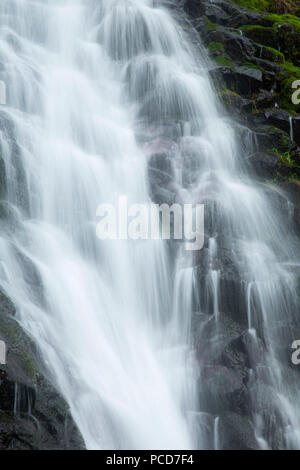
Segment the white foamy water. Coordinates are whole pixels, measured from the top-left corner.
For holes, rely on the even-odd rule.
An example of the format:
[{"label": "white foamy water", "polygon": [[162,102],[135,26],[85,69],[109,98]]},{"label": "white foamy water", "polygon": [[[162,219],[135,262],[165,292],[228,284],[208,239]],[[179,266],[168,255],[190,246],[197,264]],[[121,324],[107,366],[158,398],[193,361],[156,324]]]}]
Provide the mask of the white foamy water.
[{"label": "white foamy water", "polygon": [[[147,173],[148,157],[152,147],[162,148],[171,140],[168,129],[180,128],[180,136],[172,150],[175,179],[172,188],[179,201],[196,203],[205,200],[214,201],[215,232],[209,255],[216,260],[220,249],[220,232],[237,250],[231,251],[233,262],[246,271],[245,316],[250,302],[249,327],[260,328],[267,347],[264,363],[271,371],[272,406],[269,415],[260,399],[260,381],[253,391],[253,415],[266,413],[265,423],[255,426],[258,443],[270,439],[268,421],[275,408],[282,422],[280,434],[283,447],[299,447],[300,440],[290,431],[299,429],[300,410],[293,405],[298,394],[294,377],[288,377],[289,387],[283,387],[283,367],[275,345],[279,335],[274,324],[283,314],[292,316],[295,305],[295,285],[292,275],[277,261],[290,259],[292,255],[283,242],[285,236],[261,188],[254,186],[243,173],[240,150],[231,124],[221,116],[206,71],[206,61],[193,51],[183,31],[165,8],[149,0],[116,0],[104,1],[82,0],[2,0],[0,8],[0,54],[5,70],[7,106],[1,108],[1,117],[5,125],[1,130],[1,145],[7,180],[7,202],[2,206],[10,215],[10,220],[3,229],[0,241],[0,284],[16,303],[19,321],[38,344],[52,381],[63,395],[89,449],[185,449],[204,446],[192,430],[190,415],[197,416],[196,384],[197,370],[191,339],[191,316],[194,284],[192,268],[183,269],[179,249],[176,261],[162,241],[99,241],[96,236],[96,210],[100,203],[115,203],[125,194],[132,203],[150,203]],[[219,300],[219,272],[211,265],[209,276],[216,323],[223,317]],[[189,171],[190,184],[184,184],[182,154],[193,156],[196,169]],[[219,417],[215,420],[215,448],[220,447]]]}]

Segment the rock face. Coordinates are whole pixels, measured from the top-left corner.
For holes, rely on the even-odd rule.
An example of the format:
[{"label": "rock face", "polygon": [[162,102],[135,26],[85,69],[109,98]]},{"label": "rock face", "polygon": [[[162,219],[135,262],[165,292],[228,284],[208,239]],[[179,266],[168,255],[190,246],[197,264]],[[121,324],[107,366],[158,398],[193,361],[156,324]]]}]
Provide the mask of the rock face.
[{"label": "rock face", "polygon": [[[277,6],[274,10],[274,2],[267,2],[261,7],[264,11],[253,10],[241,7],[252,2],[221,0],[184,0],[184,9],[207,48],[212,61],[210,73],[226,111],[241,124],[241,138],[245,140],[245,125],[254,143],[256,156],[248,160],[253,163],[255,172],[265,179],[271,179],[280,184],[284,181],[297,180],[300,174],[300,105],[291,100],[295,89],[295,81],[300,80],[300,18],[290,14],[286,15],[276,14],[284,12]],[[287,3],[289,12],[294,9]]]},{"label": "rock face", "polygon": [[294,131],[292,137],[296,144],[300,146],[300,137],[296,115],[300,112],[300,105],[292,103],[293,90],[292,85],[300,76],[300,60],[299,56],[300,44],[300,19],[291,15],[277,15],[270,13],[249,10],[226,0],[205,0],[201,1],[191,0],[185,0],[184,5],[185,11],[189,14],[194,25],[208,49],[211,57],[216,65],[210,72],[217,85],[222,99],[225,95],[224,103],[228,108],[228,102],[225,90],[235,93],[241,98],[251,99],[252,109],[244,106],[239,118],[247,123],[264,122],[290,133],[290,119],[295,120]]},{"label": "rock face", "polygon": [[[247,154],[246,163],[253,178],[257,179],[259,185],[270,181],[279,187],[280,191],[272,193],[274,210],[278,210],[282,216],[283,223],[300,233],[300,106],[292,103],[293,81],[300,78],[299,44],[300,36],[300,19],[291,15],[280,16],[271,11],[262,12],[249,10],[240,6],[243,1],[211,0],[184,0],[184,8],[189,18],[208,50],[211,60],[210,74],[223,105],[220,111],[234,118],[236,134],[247,149],[253,148],[253,153]],[[243,279],[238,264],[239,254],[233,259],[234,248],[231,241],[218,234],[217,262],[208,269],[211,260],[207,243],[194,262],[194,276],[200,295],[194,299],[193,329],[195,346],[200,367],[199,403],[201,415],[207,435],[218,435],[216,447],[223,449],[258,449],[253,422],[253,409],[263,409],[268,406],[274,392],[267,379],[268,371],[262,369],[260,378],[252,379],[256,364],[261,363],[265,353],[264,342],[248,330],[247,305],[247,273]],[[280,437],[274,429],[272,447],[281,448]],[[219,208],[209,206],[206,214],[215,213],[215,227]],[[213,288],[218,290],[218,306],[214,304]],[[217,225],[214,232],[221,234],[223,229]],[[206,219],[206,231],[210,233],[209,220]],[[283,318],[281,328],[286,328]],[[216,319],[216,308],[218,312],[218,325]],[[260,404],[255,403],[256,397]]]},{"label": "rock face", "polygon": [[4,294],[0,291],[0,340],[5,342],[7,350],[6,365],[0,365],[0,450],[41,450],[84,449],[84,443],[70,415],[69,409],[64,400],[47,380],[41,372],[41,363],[35,347],[14,318],[15,312],[14,306]]}]

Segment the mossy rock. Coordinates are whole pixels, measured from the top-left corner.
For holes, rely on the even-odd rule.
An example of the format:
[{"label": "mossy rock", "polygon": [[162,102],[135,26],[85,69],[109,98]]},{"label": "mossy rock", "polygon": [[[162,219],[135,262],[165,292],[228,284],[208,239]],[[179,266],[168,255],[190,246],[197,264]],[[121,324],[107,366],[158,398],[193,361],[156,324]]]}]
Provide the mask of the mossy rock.
[{"label": "mossy rock", "polygon": [[276,49],[277,45],[277,36],[276,32],[273,27],[265,27],[258,25],[246,25],[242,27],[242,29],[246,37],[260,44],[262,44]]},{"label": "mossy rock", "polygon": [[257,143],[258,149],[260,152],[267,151],[272,151],[275,147],[280,154],[287,152],[291,152],[294,147],[294,143],[290,141],[290,136],[282,130],[273,126],[261,125],[256,129],[252,129]]},{"label": "mossy rock", "polygon": [[270,3],[272,3],[268,0],[234,0],[234,2],[243,7],[259,11],[263,11],[268,12],[270,8]]},{"label": "mossy rock", "polygon": [[215,61],[218,65],[223,66],[227,66],[232,67],[232,62],[227,58],[223,56],[217,56],[215,59]]},{"label": "mossy rock", "polygon": [[69,408],[62,396],[57,392],[44,375],[44,369],[42,360],[35,346],[19,324],[16,318],[14,305],[4,293],[0,291],[0,339],[6,343],[7,352],[6,365],[0,365],[0,450],[9,449],[59,449],[83,449],[84,445],[81,437],[70,415]]},{"label": "mossy rock", "polygon": [[261,54],[263,59],[271,61],[277,64],[284,64],[285,62],[285,57],[283,53],[274,48],[266,46],[263,46],[262,49],[262,54]]},{"label": "mossy rock", "polygon": [[224,52],[224,45],[222,43],[218,42],[210,42],[208,46],[208,49],[211,54],[217,54],[217,55],[225,53]]}]

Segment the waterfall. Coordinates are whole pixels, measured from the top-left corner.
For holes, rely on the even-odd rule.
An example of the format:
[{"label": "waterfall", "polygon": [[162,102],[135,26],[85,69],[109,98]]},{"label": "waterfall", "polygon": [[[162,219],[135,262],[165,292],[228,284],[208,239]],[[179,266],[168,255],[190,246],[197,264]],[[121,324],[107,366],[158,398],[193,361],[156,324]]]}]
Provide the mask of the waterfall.
[{"label": "waterfall", "polygon": [[[298,245],[287,232],[273,203],[276,192],[249,179],[245,160],[231,121],[224,115],[208,77],[205,53],[201,46],[194,47],[175,12],[170,13],[165,2],[146,0],[2,0],[0,8],[0,56],[5,68],[7,105],[1,108],[1,153],[4,160],[6,180],[6,199],[1,204],[6,217],[0,236],[0,285],[15,303],[19,321],[38,346],[50,378],[67,402],[88,449],[189,449],[204,445],[194,433],[191,421],[204,416],[197,398],[200,372],[204,359],[198,361],[192,325],[194,313],[214,315],[217,340],[222,332],[222,322],[227,304],[224,298],[224,270],[229,261],[238,277],[243,302],[239,313],[266,346],[259,360],[264,366],[264,377],[257,363],[258,340],[252,341],[248,353],[255,376],[251,390],[251,412],[258,442],[270,447],[300,448],[299,382],[295,372],[287,367],[283,351],[291,335],[288,329],[296,319],[297,301],[295,276],[283,263],[296,259]],[[190,258],[181,245],[157,240],[99,240],[96,235],[97,208],[100,203],[115,204],[124,194],[130,203],[149,204],[151,199],[157,202],[206,203],[206,238],[210,240],[208,260],[204,250]],[[219,447],[222,417],[215,420],[211,446]],[[287,324],[283,331],[278,326],[284,317]],[[157,180],[164,177],[167,183],[158,185]]]},{"label": "waterfall", "polygon": [[294,134],[293,121],[293,117],[291,116],[289,117],[290,133],[290,137],[291,141],[294,141]]}]

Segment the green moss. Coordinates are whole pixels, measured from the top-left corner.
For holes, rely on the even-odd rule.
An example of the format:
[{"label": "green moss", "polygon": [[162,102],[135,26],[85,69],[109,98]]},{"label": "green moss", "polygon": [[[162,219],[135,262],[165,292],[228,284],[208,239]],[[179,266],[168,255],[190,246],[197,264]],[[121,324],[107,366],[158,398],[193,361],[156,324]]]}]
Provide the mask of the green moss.
[{"label": "green moss", "polygon": [[242,65],[250,69],[254,69],[263,71],[265,70],[261,67],[250,63],[243,63]]},{"label": "green moss", "polygon": [[284,54],[279,51],[278,50],[271,47],[265,46],[265,50],[266,49],[269,51],[273,61],[274,62],[278,64],[282,64],[285,62],[285,58]]},{"label": "green moss", "polygon": [[243,7],[255,10],[264,11],[269,11],[270,7],[270,1],[268,0],[235,0],[235,4],[236,3]]},{"label": "green moss", "polygon": [[273,31],[274,29],[274,27],[265,26],[257,25],[244,25],[243,27],[242,25],[242,30],[246,32],[249,31]]},{"label": "green moss", "polygon": [[293,167],[295,166],[295,163],[291,156],[290,151],[287,151],[283,153],[280,153],[277,148],[273,148],[272,151],[279,156],[279,165],[281,165]]},{"label": "green moss", "polygon": [[290,24],[296,29],[300,32],[300,18],[294,15],[288,14],[284,14],[280,15],[276,14],[272,14],[268,15],[268,18],[273,21],[275,25],[281,25],[286,23]]},{"label": "green moss", "polygon": [[[277,13],[276,5],[274,1],[275,0],[234,0],[234,4],[235,3],[243,7],[258,11],[273,13]],[[295,8],[294,2],[290,0],[286,0],[286,3],[290,6],[295,10],[297,10],[297,8]],[[282,16],[294,16],[292,15],[279,15]]]},{"label": "green moss", "polygon": [[216,42],[211,42],[208,47],[210,53],[220,53],[220,54],[224,53],[224,45],[222,43]]},{"label": "green moss", "polygon": [[232,66],[232,64],[230,60],[223,56],[219,56],[215,58],[216,63],[221,66]]},{"label": "green moss", "polygon": [[205,22],[205,31],[209,31],[216,30],[218,27],[218,25],[212,22],[205,16],[203,16],[203,18]]},{"label": "green moss", "polygon": [[299,175],[298,175],[294,173],[293,173],[289,175],[289,181],[298,182],[300,183],[300,179]]},{"label": "green moss", "polygon": [[242,98],[239,94],[229,89],[219,89],[218,92],[219,96],[234,96],[240,98]]}]

